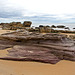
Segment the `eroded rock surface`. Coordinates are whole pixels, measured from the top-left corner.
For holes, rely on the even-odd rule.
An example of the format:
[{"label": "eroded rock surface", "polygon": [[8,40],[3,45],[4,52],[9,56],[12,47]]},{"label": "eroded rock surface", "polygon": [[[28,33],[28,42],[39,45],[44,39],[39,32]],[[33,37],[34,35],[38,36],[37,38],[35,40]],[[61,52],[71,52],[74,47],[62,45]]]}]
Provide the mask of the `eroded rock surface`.
[{"label": "eroded rock surface", "polygon": [[1,57],[0,59],[8,60],[23,61],[34,61],[48,63],[55,64],[61,60],[66,60],[75,61],[75,42],[69,39],[64,35],[58,34],[48,33],[50,34],[32,33],[27,33],[27,34],[23,32],[14,32],[16,33],[12,33],[0,35],[0,49],[4,49],[9,47],[12,48],[8,50],[8,52],[7,57]]}]

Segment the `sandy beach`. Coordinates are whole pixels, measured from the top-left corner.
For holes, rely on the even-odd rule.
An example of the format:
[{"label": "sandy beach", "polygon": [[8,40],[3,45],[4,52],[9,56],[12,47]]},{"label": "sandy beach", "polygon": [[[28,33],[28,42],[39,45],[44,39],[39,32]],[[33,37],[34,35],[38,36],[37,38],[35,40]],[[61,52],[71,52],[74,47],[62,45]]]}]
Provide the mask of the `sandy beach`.
[{"label": "sandy beach", "polygon": [[0,60],[0,75],[75,75],[75,62],[67,61],[61,61],[58,63],[54,65],[48,64],[39,63],[35,62],[24,62],[26,61],[22,62],[16,61],[12,61]]},{"label": "sandy beach", "polygon": [[71,35],[75,35],[74,33],[62,33],[60,34],[69,35],[67,36]]},{"label": "sandy beach", "polygon": [[12,32],[15,30],[0,30],[0,34]]},{"label": "sandy beach", "polygon": [[[35,62],[20,61],[12,61],[4,60],[0,60],[0,75],[75,75],[75,62],[69,61],[67,61],[63,60],[54,65],[50,64],[41,63]],[[7,50],[9,49],[4,49],[6,50],[0,50],[0,57],[3,56],[5,57],[8,53]],[[2,33],[6,33],[8,31],[2,30],[0,30],[1,35]]]}]

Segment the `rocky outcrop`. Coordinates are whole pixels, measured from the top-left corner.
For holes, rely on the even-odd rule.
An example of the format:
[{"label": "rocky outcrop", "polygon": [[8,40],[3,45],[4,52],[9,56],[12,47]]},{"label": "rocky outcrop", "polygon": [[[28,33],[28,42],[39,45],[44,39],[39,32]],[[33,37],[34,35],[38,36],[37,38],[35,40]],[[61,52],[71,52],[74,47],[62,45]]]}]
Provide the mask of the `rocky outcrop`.
[{"label": "rocky outcrop", "polygon": [[65,26],[63,25],[58,25],[57,28],[65,28]]},{"label": "rocky outcrop", "polygon": [[56,26],[54,25],[52,25],[51,28],[56,28]]},{"label": "rocky outcrop", "polygon": [[23,26],[26,27],[30,27],[32,23],[31,21],[24,21]]},{"label": "rocky outcrop", "polygon": [[12,47],[12,48],[8,50],[8,52],[7,57],[0,57],[0,59],[7,60],[22,61],[34,61],[46,63],[55,64],[61,60],[66,60],[75,61],[75,42],[69,39],[68,39],[66,35],[56,34],[51,33],[47,34],[35,33],[31,33],[19,32],[16,32],[12,33],[0,35],[0,41],[4,41],[2,42],[0,42],[1,45],[0,46],[4,45],[7,46]]},{"label": "rocky outcrop", "polygon": [[22,25],[21,22],[17,22],[5,23],[0,23],[0,26],[2,26],[2,29],[7,30],[14,30],[21,29],[25,29],[25,27],[30,27],[32,23],[31,21],[24,21],[24,23]]},{"label": "rocky outcrop", "polygon": [[75,40],[75,35],[69,35],[69,38]]},{"label": "rocky outcrop", "polygon": [[46,26],[40,25],[39,28],[39,32],[42,33],[50,33],[51,31],[51,30],[50,26]]},{"label": "rocky outcrop", "polygon": [[24,26],[20,23],[22,22],[13,22],[9,23],[1,23],[0,25],[1,25],[3,30],[16,30],[23,27]]},{"label": "rocky outcrop", "polygon": [[69,27],[65,27],[64,29],[66,29],[70,30]]}]

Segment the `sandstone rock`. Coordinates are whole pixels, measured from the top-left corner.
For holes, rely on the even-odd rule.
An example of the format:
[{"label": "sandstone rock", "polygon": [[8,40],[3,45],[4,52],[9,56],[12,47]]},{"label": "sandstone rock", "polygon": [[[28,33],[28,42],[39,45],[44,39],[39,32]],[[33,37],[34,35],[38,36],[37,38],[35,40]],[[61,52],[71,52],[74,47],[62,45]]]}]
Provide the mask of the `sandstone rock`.
[{"label": "sandstone rock", "polygon": [[39,27],[45,27],[43,25],[39,25]]},{"label": "sandstone rock", "polygon": [[51,30],[50,26],[44,26],[40,25],[39,28],[39,32],[42,33],[50,33],[51,31]]},{"label": "sandstone rock", "polygon": [[63,25],[58,25],[57,28],[65,28],[65,26]]},{"label": "sandstone rock", "polygon": [[1,57],[0,59],[7,60],[23,61],[34,61],[46,63],[55,64],[61,60],[66,60],[75,61],[75,42],[69,39],[68,39],[66,35],[64,35],[53,33],[42,34],[40,33],[29,33],[27,34],[23,32],[17,32],[13,33],[0,35],[0,42],[1,46],[0,47],[2,46],[3,47],[2,45],[5,45],[5,47],[8,46],[6,47],[10,46],[8,47],[12,46],[12,49],[8,50],[8,56],[6,57]]},{"label": "sandstone rock", "polygon": [[75,35],[69,35],[69,38],[75,40]]},{"label": "sandstone rock", "polygon": [[20,23],[22,22],[12,22],[10,23],[2,23],[1,26],[2,24],[2,29],[7,30],[15,30],[20,28],[24,26]]},{"label": "sandstone rock", "polygon": [[63,28],[69,30],[71,29],[68,27]]},{"label": "sandstone rock", "polygon": [[23,26],[26,27],[30,27],[32,23],[31,21],[24,21]]},{"label": "sandstone rock", "polygon": [[73,29],[75,29],[74,27]]},{"label": "sandstone rock", "polygon": [[52,25],[51,28],[56,28],[56,26],[54,25]]}]

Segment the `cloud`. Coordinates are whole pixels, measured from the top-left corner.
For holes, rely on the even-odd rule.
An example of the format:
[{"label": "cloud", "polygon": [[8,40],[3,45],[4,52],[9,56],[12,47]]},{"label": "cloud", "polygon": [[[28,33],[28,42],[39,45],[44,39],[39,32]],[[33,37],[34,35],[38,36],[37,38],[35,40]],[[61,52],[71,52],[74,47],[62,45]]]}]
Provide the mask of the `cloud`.
[{"label": "cloud", "polygon": [[[12,12],[7,10],[7,11],[3,11],[4,12],[0,11],[0,18],[12,18],[12,17],[19,17],[22,16],[22,13],[20,11],[16,11],[14,10]],[[8,12],[7,11],[8,11]]]},{"label": "cloud", "polygon": [[[17,15],[15,14],[14,15],[11,15],[12,13],[8,16],[7,14],[6,17],[4,17],[2,16],[2,17],[0,17],[0,20],[1,22],[21,21],[22,23],[23,21],[32,21],[33,23],[75,23],[75,17],[73,15],[70,15],[71,16],[63,15],[62,17],[61,15],[50,15],[50,14],[46,14],[46,15],[38,15],[37,14],[35,15],[35,14],[30,16],[28,15],[28,16],[27,15],[25,16],[22,15],[21,13],[20,14],[18,12]],[[21,14],[21,15],[20,15]]]},{"label": "cloud", "polygon": [[[36,1],[34,0],[0,0],[0,22],[7,22],[16,21],[20,21],[22,22],[26,20],[32,21],[34,23],[75,23],[75,15],[74,17],[75,13],[74,8],[73,6],[75,5],[71,5],[69,7],[69,4],[71,4],[71,1],[68,1],[68,4],[67,1],[52,0],[48,1],[50,0],[43,0],[45,1],[41,0]],[[63,4],[64,2],[64,6]],[[66,4],[67,2],[67,6]]]}]

